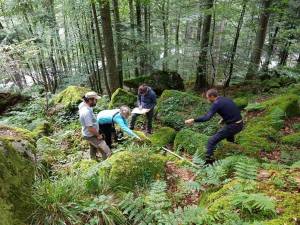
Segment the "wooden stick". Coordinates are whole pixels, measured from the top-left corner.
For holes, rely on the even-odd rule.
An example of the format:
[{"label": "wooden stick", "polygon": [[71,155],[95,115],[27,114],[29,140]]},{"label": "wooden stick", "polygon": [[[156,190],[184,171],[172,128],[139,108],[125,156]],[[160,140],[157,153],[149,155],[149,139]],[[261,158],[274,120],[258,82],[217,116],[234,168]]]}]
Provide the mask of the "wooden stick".
[{"label": "wooden stick", "polygon": [[201,168],[201,167],[197,165],[185,158],[179,155],[168,149],[164,147],[162,147],[162,149],[171,154],[181,159],[182,160],[186,161],[192,165],[193,166],[197,168]]}]

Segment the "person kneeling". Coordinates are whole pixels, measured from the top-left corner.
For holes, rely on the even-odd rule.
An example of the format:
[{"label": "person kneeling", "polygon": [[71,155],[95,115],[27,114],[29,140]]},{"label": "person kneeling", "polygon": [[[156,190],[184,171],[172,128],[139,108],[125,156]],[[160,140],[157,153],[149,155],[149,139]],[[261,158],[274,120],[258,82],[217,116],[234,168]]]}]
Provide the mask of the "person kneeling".
[{"label": "person kneeling", "polygon": [[106,110],[104,110],[98,113],[97,117],[97,121],[99,125],[99,129],[101,133],[105,136],[105,141],[110,148],[112,147],[112,135],[115,131],[114,125],[116,124],[120,127],[122,131],[126,132],[128,135],[136,138],[140,140],[140,139],[128,126],[127,120],[129,117],[131,113],[130,108],[126,106],[122,106],[118,109]]}]

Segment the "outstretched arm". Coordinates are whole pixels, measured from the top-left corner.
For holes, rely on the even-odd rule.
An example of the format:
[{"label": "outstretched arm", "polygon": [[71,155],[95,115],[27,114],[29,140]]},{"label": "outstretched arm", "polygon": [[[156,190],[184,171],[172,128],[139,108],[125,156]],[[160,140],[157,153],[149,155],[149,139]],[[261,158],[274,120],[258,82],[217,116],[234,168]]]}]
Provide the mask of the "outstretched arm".
[{"label": "outstretched arm", "polygon": [[121,130],[125,132],[130,136],[134,137],[138,139],[140,139],[128,126],[124,121],[122,118],[115,118],[115,123],[116,123],[120,126]]},{"label": "outstretched arm", "polygon": [[204,122],[210,120],[214,115],[217,111],[217,109],[218,109],[216,104],[213,104],[208,113],[195,119],[189,119],[184,122],[187,124],[191,124],[195,122]]}]

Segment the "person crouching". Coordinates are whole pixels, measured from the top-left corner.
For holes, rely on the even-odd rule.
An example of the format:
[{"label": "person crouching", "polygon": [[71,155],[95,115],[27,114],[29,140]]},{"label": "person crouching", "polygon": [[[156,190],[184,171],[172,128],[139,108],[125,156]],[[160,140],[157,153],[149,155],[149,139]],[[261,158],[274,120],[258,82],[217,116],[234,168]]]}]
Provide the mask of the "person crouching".
[{"label": "person crouching", "polygon": [[131,114],[130,108],[126,106],[122,106],[118,109],[106,110],[104,110],[98,113],[97,117],[97,121],[99,125],[99,130],[105,137],[105,141],[110,148],[112,147],[112,135],[115,131],[114,125],[117,124],[121,129],[123,131],[129,135],[130,136],[134,137],[139,140],[141,139],[128,127],[128,123],[127,120]]}]

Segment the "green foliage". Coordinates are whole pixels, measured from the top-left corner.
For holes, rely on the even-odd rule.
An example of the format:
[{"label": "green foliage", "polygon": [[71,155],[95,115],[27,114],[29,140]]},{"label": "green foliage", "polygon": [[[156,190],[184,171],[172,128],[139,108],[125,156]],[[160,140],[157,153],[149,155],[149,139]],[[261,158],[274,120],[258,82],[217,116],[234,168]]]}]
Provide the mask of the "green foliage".
[{"label": "green foliage", "polygon": [[[158,100],[157,109],[157,117],[162,124],[173,128],[177,130],[184,127],[184,120],[190,118],[194,118],[203,114],[207,112],[209,108],[209,104],[199,97],[186,92],[182,92],[174,90],[165,90],[161,96]],[[194,126],[199,130],[205,133],[205,134],[209,134],[213,132],[217,127],[216,117],[212,121],[205,124],[204,123],[200,123]]]},{"label": "green foliage", "polygon": [[174,143],[174,148],[178,151],[183,150],[188,153],[192,155],[196,153],[197,153],[198,156],[203,158],[205,155],[206,149],[206,145],[208,140],[208,136],[204,134],[199,133],[189,129],[183,129],[177,133]]},{"label": "green foliage", "polygon": [[153,145],[160,146],[164,146],[173,142],[175,138],[176,134],[175,130],[172,128],[166,127],[162,127],[157,130],[155,130],[154,135],[153,133],[150,137],[150,140]]},{"label": "green foliage", "polygon": [[119,88],[112,94],[110,104],[109,102],[109,107],[110,109],[117,108],[123,105],[126,105],[130,107],[134,107],[135,104],[137,100],[137,97],[133,94],[123,89]]},{"label": "green foliage", "polygon": [[251,160],[247,159],[249,160],[244,160],[236,162],[236,165],[234,166],[235,172],[235,176],[240,179],[245,179],[254,180],[256,179],[258,166],[257,162],[255,160]]},{"label": "green foliage", "polygon": [[275,205],[274,201],[265,195],[261,193],[252,193],[250,194],[242,192],[234,195],[232,201],[233,205],[238,208],[242,210],[243,215],[241,216],[251,218],[256,217],[260,217],[260,216],[264,217],[272,216],[276,213],[275,209]]},{"label": "green foliage", "polygon": [[298,132],[296,133],[290,134],[282,137],[281,139],[282,143],[289,145],[298,146],[300,146],[300,132]]},{"label": "green foliage", "polygon": [[238,109],[242,109],[241,110],[247,107],[248,103],[248,99],[245,97],[238,97],[240,98],[235,98],[234,100],[235,104],[240,108]]},{"label": "green foliage", "polygon": [[296,161],[298,162],[293,163],[291,167],[292,169],[296,169],[300,168],[300,161]]},{"label": "green foliage", "polygon": [[80,211],[80,215],[84,218],[84,224],[91,225],[103,224],[104,225],[120,225],[127,224],[125,216],[123,215],[121,211],[118,207],[113,201],[113,196],[100,195],[90,200],[87,200],[83,201],[78,205],[76,207],[77,210]]},{"label": "green foliage", "polygon": [[133,222],[133,224],[164,224],[164,218],[168,211],[171,205],[171,203],[167,196],[166,191],[167,186],[165,182],[161,181],[157,181],[152,183],[150,187],[150,191],[144,196],[136,198],[134,196],[132,193],[128,193],[120,204],[120,206],[123,210],[123,213],[128,216],[129,220]]},{"label": "green foliage", "polygon": [[69,176],[62,179],[53,182],[46,180],[36,186],[33,197],[35,206],[35,209],[31,216],[32,224],[38,224],[52,225],[70,223],[74,223],[79,220],[78,213],[78,209],[74,207],[84,194],[84,188],[83,184],[78,177],[71,177]]},{"label": "green foliage", "polygon": [[148,151],[138,151],[134,152],[130,151],[123,151],[115,154],[106,161],[110,164],[109,177],[113,188],[133,189],[137,185],[142,185],[154,179],[163,175],[164,173],[165,158],[157,154],[154,154]]}]

